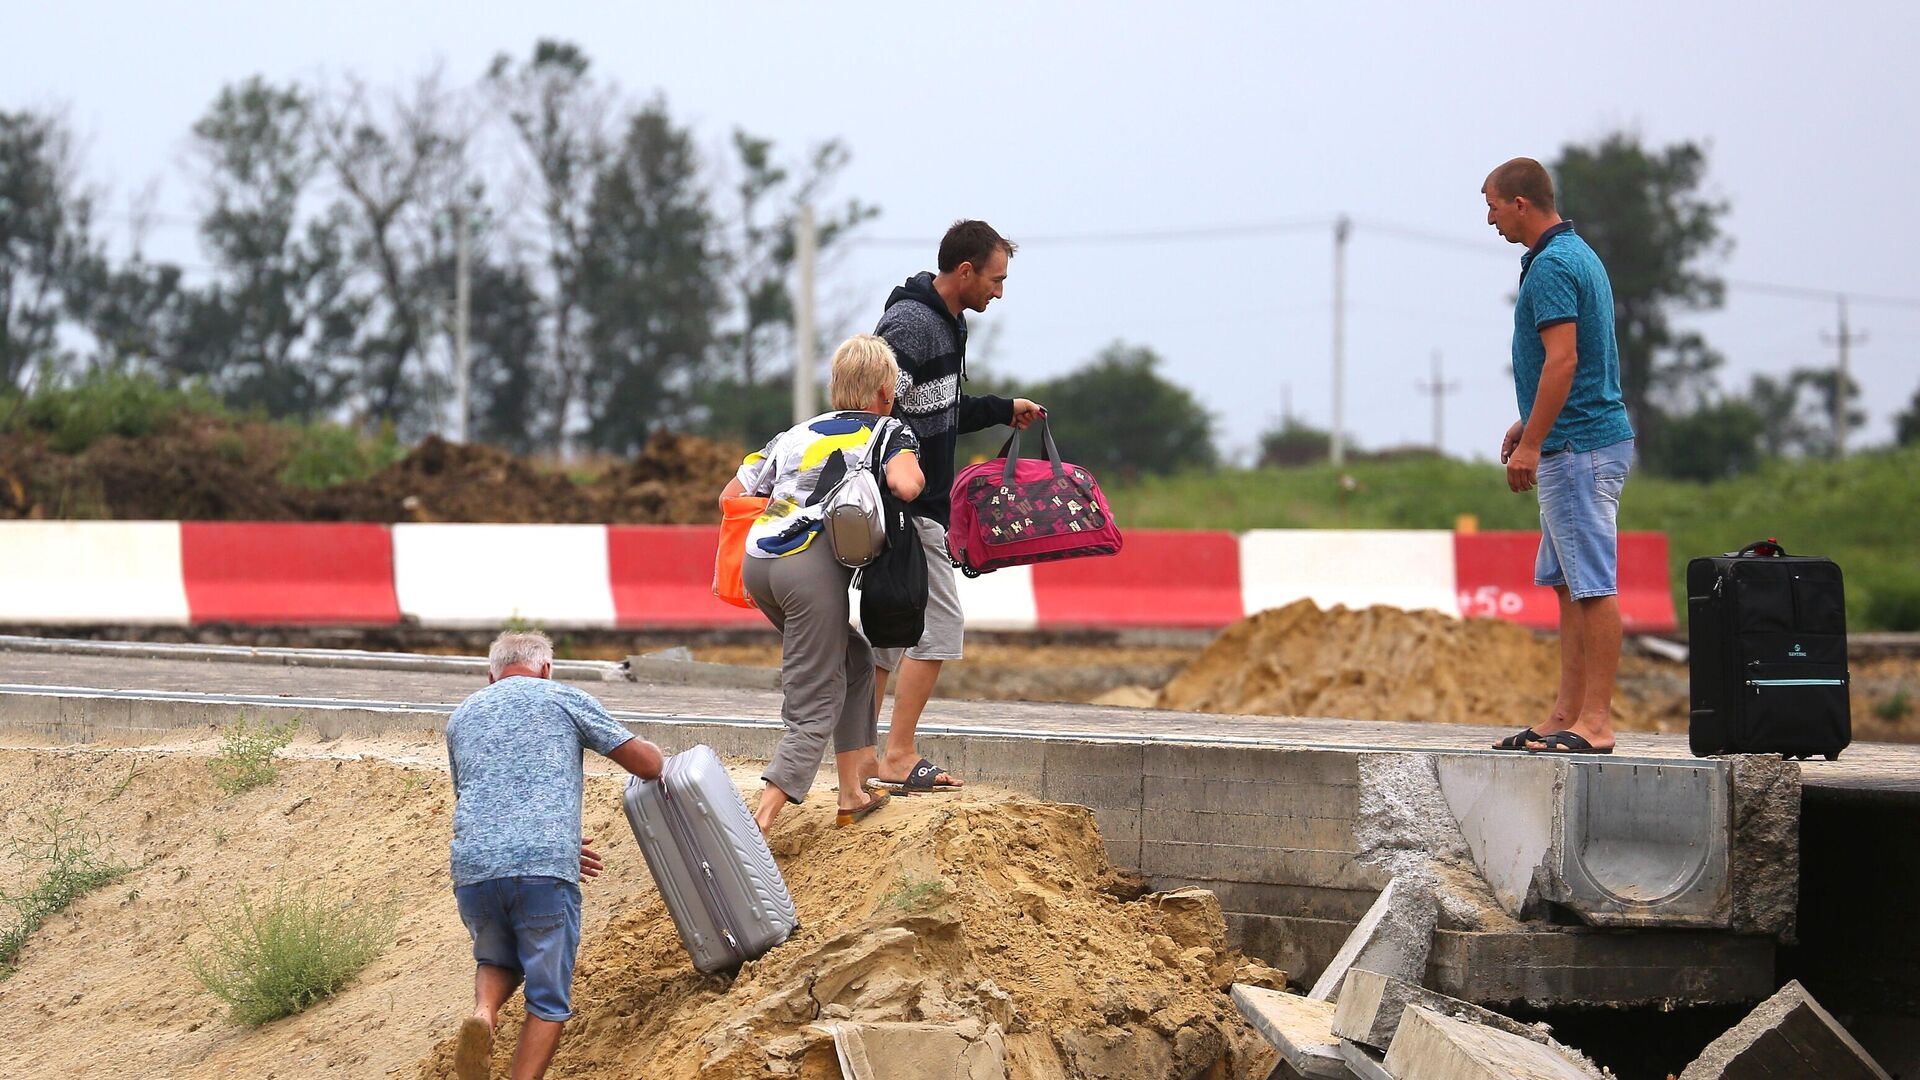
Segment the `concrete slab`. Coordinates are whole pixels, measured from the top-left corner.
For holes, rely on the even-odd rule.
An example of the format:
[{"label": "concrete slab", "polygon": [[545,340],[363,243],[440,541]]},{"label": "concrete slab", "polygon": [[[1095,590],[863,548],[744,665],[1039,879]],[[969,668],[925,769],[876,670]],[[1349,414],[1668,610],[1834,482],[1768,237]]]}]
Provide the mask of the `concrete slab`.
[{"label": "concrete slab", "polygon": [[1392,1077],[1425,1080],[1590,1080],[1591,1072],[1550,1048],[1509,1033],[1451,1018],[1417,1006],[1409,1006],[1383,1062]]},{"label": "concrete slab", "polygon": [[1545,1045],[1551,1041],[1545,1029],[1521,1023],[1496,1012],[1427,990],[1411,981],[1357,968],[1349,971],[1341,987],[1331,1031],[1340,1038],[1385,1051],[1390,1045],[1408,1005],[1417,1005],[1437,1013],[1500,1030]]},{"label": "concrete slab", "polygon": [[883,1022],[829,1024],[843,1077],[847,1080],[1006,1080],[1004,1039],[998,1025]]},{"label": "concrete slab", "polygon": [[1701,1055],[1680,1074],[1680,1080],[1772,1080],[1776,1078],[1818,1077],[1822,1080],[1890,1080],[1889,1075],[1853,1037],[1796,981],[1792,981],[1704,1049]]},{"label": "concrete slab", "polygon": [[1547,902],[1561,905],[1592,926],[1731,927],[1732,920],[1730,769],[1724,760],[1695,763],[1611,761],[1519,754],[1448,754],[1433,758],[1441,789],[1480,870],[1504,909],[1520,919],[1541,915]]},{"label": "concrete slab", "polygon": [[1713,931],[1675,931],[1635,933],[1573,928],[1547,932],[1470,932],[1442,930],[1436,933],[1424,984],[1446,995],[1490,1007],[1522,1002],[1541,1008],[1561,1005],[1668,1006],[1758,1000],[1773,990],[1775,948],[1772,939]]},{"label": "concrete slab", "polygon": [[1363,967],[1418,982],[1425,974],[1439,911],[1430,884],[1416,877],[1400,877],[1392,880],[1315,983],[1308,997],[1325,1002],[1336,998],[1349,969]]},{"label": "concrete slab", "polygon": [[1350,1071],[1358,1080],[1400,1080],[1385,1070],[1383,1053],[1350,1040],[1342,1039],[1338,1045],[1338,1050]]},{"label": "concrete slab", "polygon": [[1274,1047],[1280,1051],[1283,1064],[1302,1076],[1319,1080],[1349,1080],[1351,1075],[1338,1051],[1337,1040],[1331,1033],[1333,1004],[1265,988],[1235,983],[1230,988],[1231,1000],[1244,1018]]}]

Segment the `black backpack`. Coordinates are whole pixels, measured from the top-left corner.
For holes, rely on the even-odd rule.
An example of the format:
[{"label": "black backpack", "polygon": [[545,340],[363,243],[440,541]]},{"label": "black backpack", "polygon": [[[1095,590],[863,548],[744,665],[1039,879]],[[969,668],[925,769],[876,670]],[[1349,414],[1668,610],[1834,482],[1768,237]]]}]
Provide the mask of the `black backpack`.
[{"label": "black backpack", "polygon": [[861,593],[860,608],[861,629],[872,646],[883,648],[905,648],[917,645],[923,633],[928,593],[926,560],[910,507],[882,482],[879,486],[887,541],[883,552],[857,573],[855,584]]}]

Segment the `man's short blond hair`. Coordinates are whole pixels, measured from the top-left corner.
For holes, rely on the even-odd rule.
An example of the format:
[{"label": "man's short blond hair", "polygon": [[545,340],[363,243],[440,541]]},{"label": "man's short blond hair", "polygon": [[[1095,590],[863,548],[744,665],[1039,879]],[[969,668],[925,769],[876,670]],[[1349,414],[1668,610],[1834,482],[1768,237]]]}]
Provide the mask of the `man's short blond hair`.
[{"label": "man's short blond hair", "polygon": [[536,670],[552,663],[553,657],[552,643],[544,633],[537,631],[504,631],[494,640],[489,651],[489,672],[497,679],[508,667],[524,667]]},{"label": "man's short blond hair", "polygon": [[883,338],[872,334],[859,334],[848,339],[840,345],[833,355],[831,365],[830,400],[835,410],[863,410],[869,408],[884,391],[892,390],[898,385],[899,369],[892,350]]}]

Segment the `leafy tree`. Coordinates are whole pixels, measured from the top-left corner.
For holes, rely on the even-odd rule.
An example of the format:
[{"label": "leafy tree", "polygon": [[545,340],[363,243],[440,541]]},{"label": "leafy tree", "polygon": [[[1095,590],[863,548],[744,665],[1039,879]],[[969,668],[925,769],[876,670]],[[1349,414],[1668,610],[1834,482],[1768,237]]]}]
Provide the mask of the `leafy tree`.
[{"label": "leafy tree", "polygon": [[199,224],[203,247],[218,268],[215,283],[187,300],[179,346],[165,361],[177,375],[206,377],[231,405],[264,408],[270,415],[311,418],[325,414],[339,404],[351,371],[352,347],[368,301],[351,287],[342,215],[335,211],[302,224],[302,204],[312,197],[323,166],[313,135],[313,102],[296,87],[277,87],[257,77],[225,87],[193,128],[193,151],[202,164],[203,194],[208,207]]},{"label": "leafy tree", "polygon": [[1920,444],[1920,389],[1917,389],[1907,409],[1896,417],[1896,443],[1902,446]]},{"label": "leafy tree", "polygon": [[1293,419],[1286,419],[1278,426],[1263,433],[1260,438],[1260,448],[1257,464],[1264,467],[1283,467],[1304,465],[1327,460],[1330,450],[1330,433]]},{"label": "leafy tree", "polygon": [[619,453],[634,453],[656,427],[676,421],[685,404],[687,379],[710,352],[723,303],[715,267],[715,226],[699,176],[699,165],[689,130],[675,126],[658,100],[632,117],[619,151],[596,180],[589,209],[580,305],[591,321],[588,336],[595,393],[589,402],[588,442],[596,448]]},{"label": "leafy tree", "polygon": [[547,290],[543,298],[544,356],[529,351],[523,363],[541,363],[542,370],[514,377],[541,390],[539,405],[530,407],[528,419],[544,416],[546,445],[559,450],[565,443],[567,430],[583,392],[589,362],[585,320],[580,309],[594,187],[617,148],[615,93],[592,76],[590,59],[577,44],[541,38],[527,59],[517,63],[503,53],[496,56],[483,83],[497,109],[505,115],[521,152],[525,184],[538,211]]},{"label": "leafy tree", "polygon": [[[1065,453],[1096,472],[1121,477],[1144,473],[1169,473],[1188,468],[1211,468],[1218,460],[1212,440],[1213,419],[1188,390],[1162,378],[1157,371],[1162,359],[1150,348],[1114,342],[1081,367],[1061,377],[1033,386],[1026,395],[1047,407],[1055,437]],[[1031,456],[1038,451],[1037,440],[1023,440],[1023,452]]]},{"label": "leafy tree", "polygon": [[[836,139],[815,145],[803,163],[793,167],[779,162],[773,141],[736,129],[732,139],[742,177],[733,189],[738,201],[730,264],[730,286],[737,299],[739,324],[724,342],[740,383],[751,388],[761,380],[766,361],[791,346],[794,316],[788,285],[796,256],[794,229],[800,206],[818,202],[851,159],[850,151]],[[878,215],[879,209],[851,198],[839,207],[815,215],[816,258],[821,258],[858,225]]]},{"label": "leafy tree", "polygon": [[[1838,369],[1832,368],[1800,368],[1791,373],[1790,379],[1797,388],[1804,388],[1809,396],[1812,415],[1804,426],[1807,432],[1802,447],[1808,456],[1831,456],[1836,448],[1833,421],[1837,408],[1844,410],[1848,431],[1857,431],[1867,420],[1865,412],[1851,406],[1860,398],[1860,385],[1850,376],[1846,379],[1843,391],[1837,389],[1840,385]],[[1843,393],[1843,403],[1836,403],[1836,393]]]},{"label": "leafy tree", "polygon": [[1658,469],[1668,460],[1661,452],[1666,411],[1702,400],[1720,359],[1697,333],[1676,329],[1672,320],[1675,311],[1714,309],[1723,302],[1724,282],[1700,264],[1724,255],[1731,245],[1720,230],[1728,204],[1700,194],[1707,167],[1706,149],[1690,141],[1650,150],[1635,135],[1617,131],[1591,146],[1567,145],[1554,164],[1560,212],[1578,222],[1579,232],[1605,262],[1612,285],[1624,397],[1645,457]]},{"label": "leafy tree", "polygon": [[408,94],[394,93],[379,103],[363,84],[352,81],[343,95],[321,100],[315,127],[321,155],[342,195],[332,211],[347,240],[346,249],[371,298],[357,346],[359,362],[356,384],[362,410],[369,419],[397,424],[404,433],[420,434],[432,426],[434,405],[444,392],[446,378],[423,364],[437,325],[443,326],[450,299],[426,267],[445,257],[451,246],[452,210],[477,204],[480,193],[466,162],[469,134],[452,118],[453,104],[439,87],[437,76],[427,76]]},{"label": "leafy tree", "polygon": [[92,198],[79,184],[77,158],[70,132],[56,116],[0,110],[0,387],[15,387],[40,364],[53,364],[62,358],[58,331],[71,299],[75,272],[88,255]]},{"label": "leafy tree", "polygon": [[1763,442],[1767,422],[1749,400],[1732,399],[1700,405],[1697,409],[1667,417],[1669,437],[1661,445],[1665,453],[1662,472],[1677,479],[1708,482],[1752,471],[1765,456]]}]

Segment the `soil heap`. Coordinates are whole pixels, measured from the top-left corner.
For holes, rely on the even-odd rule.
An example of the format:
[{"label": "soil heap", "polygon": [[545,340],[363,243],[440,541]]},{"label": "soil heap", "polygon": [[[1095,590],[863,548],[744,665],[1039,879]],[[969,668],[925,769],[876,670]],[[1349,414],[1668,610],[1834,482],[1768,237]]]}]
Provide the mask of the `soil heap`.
[{"label": "soil heap", "polygon": [[[836,1080],[840,1073],[827,1023],[920,1022],[949,1025],[965,1038],[1002,1042],[1009,1080],[1264,1076],[1271,1054],[1234,1011],[1224,990],[1237,977],[1278,983],[1279,972],[1246,962],[1226,944],[1218,900],[1203,890],[1143,896],[1110,865],[1088,810],[1018,797],[956,796],[901,798],[854,829],[833,829],[824,815],[789,811],[772,838],[804,922],[795,937],[730,978],[701,976],[692,969],[657,894],[631,906],[583,946],[575,981],[575,1007],[584,1020],[568,1031],[551,1076],[743,1079],[777,1075]],[[503,1074],[524,1013],[510,1005],[496,1043],[495,1074]],[[449,1037],[419,1067],[422,1078],[450,1077],[453,1042]]]},{"label": "soil heap", "polygon": [[280,476],[294,448],[295,434],[273,424],[194,414],[178,414],[142,438],[105,437],[73,455],[56,451],[43,436],[29,433],[0,436],[0,518],[237,521],[657,523],[711,524],[717,521],[716,496],[737,468],[742,452],[731,446],[684,434],[660,433],[632,461],[620,463],[584,483],[534,465],[494,446],[452,443],[430,435],[399,461],[370,476],[315,490],[284,483]]},{"label": "soil heap", "polygon": [[[1324,612],[1309,599],[1267,610],[1233,624],[1161,690],[1158,707],[1191,711],[1522,726],[1543,719],[1552,707],[1558,675],[1558,646],[1525,628],[1501,621],[1454,619],[1435,611],[1408,611],[1380,605],[1356,611],[1338,605]],[[1654,730],[1673,719],[1668,694],[1654,692],[1655,702],[1626,692],[1625,683],[1615,699],[1615,726],[1625,730]]]}]

